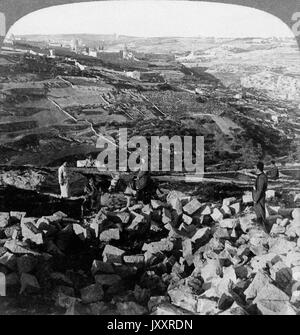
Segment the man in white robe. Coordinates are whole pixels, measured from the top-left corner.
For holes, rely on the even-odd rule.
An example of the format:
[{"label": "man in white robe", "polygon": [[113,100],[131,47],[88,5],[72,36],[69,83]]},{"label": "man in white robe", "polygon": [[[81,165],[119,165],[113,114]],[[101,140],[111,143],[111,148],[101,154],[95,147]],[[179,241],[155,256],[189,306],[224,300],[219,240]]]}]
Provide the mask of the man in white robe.
[{"label": "man in white robe", "polygon": [[69,180],[68,174],[67,171],[67,162],[64,162],[59,168],[58,172],[58,176],[59,184],[60,184],[61,196],[62,198],[66,198],[70,197]]}]

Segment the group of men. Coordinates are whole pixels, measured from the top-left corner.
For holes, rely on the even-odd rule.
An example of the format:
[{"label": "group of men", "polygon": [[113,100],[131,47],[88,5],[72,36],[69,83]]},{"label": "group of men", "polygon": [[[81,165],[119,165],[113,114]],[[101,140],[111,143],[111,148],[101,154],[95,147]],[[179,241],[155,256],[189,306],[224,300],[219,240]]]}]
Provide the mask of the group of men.
[{"label": "group of men", "polygon": [[[277,180],[279,177],[279,171],[274,161],[272,161],[272,167],[267,174],[264,171],[264,165],[262,162],[258,162],[256,168],[256,178],[252,193],[254,208],[257,218],[257,223],[266,231],[268,230],[267,226],[265,205],[266,197],[266,193],[268,185],[268,179]],[[127,199],[127,203],[126,207],[129,207],[132,197],[134,197],[136,201],[141,201],[146,204],[150,202],[153,195],[158,189],[153,180],[149,172],[145,169],[141,168],[136,176],[128,181],[124,193]],[[84,189],[84,200],[82,206],[82,215],[87,211],[95,210],[98,211],[101,206],[101,196],[105,191],[114,192],[117,190],[120,179],[119,174],[115,174],[112,178],[107,191],[101,182],[96,184],[94,177],[90,177]],[[67,169],[67,162],[64,162],[60,167],[58,171],[58,176],[62,198],[66,198],[70,197],[69,177]],[[86,163],[91,163],[93,158],[89,156]],[[92,164],[88,166],[93,166]]]},{"label": "group of men", "polygon": [[[101,178],[101,181],[96,182],[96,179],[92,176],[89,177],[83,191],[82,216],[88,212],[95,211],[99,211],[101,206],[101,197],[106,193],[114,193],[122,190],[120,177],[119,173],[114,173],[108,186],[105,180]],[[131,175],[125,183],[125,191],[123,190],[124,194],[127,199],[126,208],[129,207],[133,198],[137,201],[141,201],[145,204],[150,203],[151,199],[158,189],[156,184],[148,171],[141,166],[140,170],[135,174]],[[58,168],[58,177],[60,188],[62,198],[70,198],[70,179],[66,161]],[[94,167],[91,156],[89,156],[86,161],[88,165],[85,167]]]}]

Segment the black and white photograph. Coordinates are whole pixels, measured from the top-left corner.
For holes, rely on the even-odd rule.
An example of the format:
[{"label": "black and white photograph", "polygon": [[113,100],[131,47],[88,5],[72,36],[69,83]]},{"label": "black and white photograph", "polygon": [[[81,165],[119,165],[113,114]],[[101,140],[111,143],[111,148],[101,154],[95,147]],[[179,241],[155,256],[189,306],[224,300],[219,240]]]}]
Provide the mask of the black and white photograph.
[{"label": "black and white photograph", "polygon": [[126,1],[0,0],[0,315],[90,315],[108,317],[104,330],[140,334],[160,330],[191,331],[198,315],[300,315],[300,3],[285,1],[261,1],[261,7],[254,1],[236,1],[132,0]]}]

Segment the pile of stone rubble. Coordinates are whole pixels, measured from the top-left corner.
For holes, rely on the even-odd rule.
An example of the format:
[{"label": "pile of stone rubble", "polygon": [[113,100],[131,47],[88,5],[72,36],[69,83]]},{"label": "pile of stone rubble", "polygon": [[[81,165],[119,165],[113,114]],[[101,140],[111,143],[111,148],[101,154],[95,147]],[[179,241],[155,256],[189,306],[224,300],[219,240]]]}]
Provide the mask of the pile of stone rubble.
[{"label": "pile of stone rubble", "polygon": [[159,200],[153,199],[149,205],[136,204],[123,212],[104,208],[96,215],[86,219],[84,223],[71,219],[61,212],[39,218],[27,217],[26,213],[16,212],[0,213],[0,271],[5,277],[5,287],[0,288],[6,295],[41,296],[46,297],[65,314],[129,315],[153,314],[157,315],[222,314],[298,314],[300,309],[300,220],[299,195],[295,194],[293,209],[276,206],[276,193],[270,189],[267,193],[268,203],[267,208],[270,233],[266,233],[256,224],[251,194],[245,193],[242,199],[227,198],[221,203],[202,203],[195,197],[191,197],[177,191],[169,191]]}]

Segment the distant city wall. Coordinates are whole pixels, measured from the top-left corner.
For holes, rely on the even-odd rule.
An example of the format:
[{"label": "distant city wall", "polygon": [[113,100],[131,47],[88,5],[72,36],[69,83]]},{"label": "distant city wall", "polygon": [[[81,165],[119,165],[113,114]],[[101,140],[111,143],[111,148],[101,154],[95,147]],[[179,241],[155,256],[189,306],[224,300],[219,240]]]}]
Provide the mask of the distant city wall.
[{"label": "distant city wall", "polygon": [[[279,18],[290,27],[296,36],[299,47],[300,47],[300,0],[222,0],[205,0],[208,2],[215,2],[247,6],[267,12]],[[85,2],[89,2],[91,0],[0,0],[0,13],[6,15],[4,19],[0,17],[0,37],[0,41],[1,45],[5,35],[13,24],[21,18],[26,15],[37,10],[57,5]],[[96,1],[103,1],[101,0],[93,0]],[[4,30],[3,27],[3,20],[4,22]]]}]

